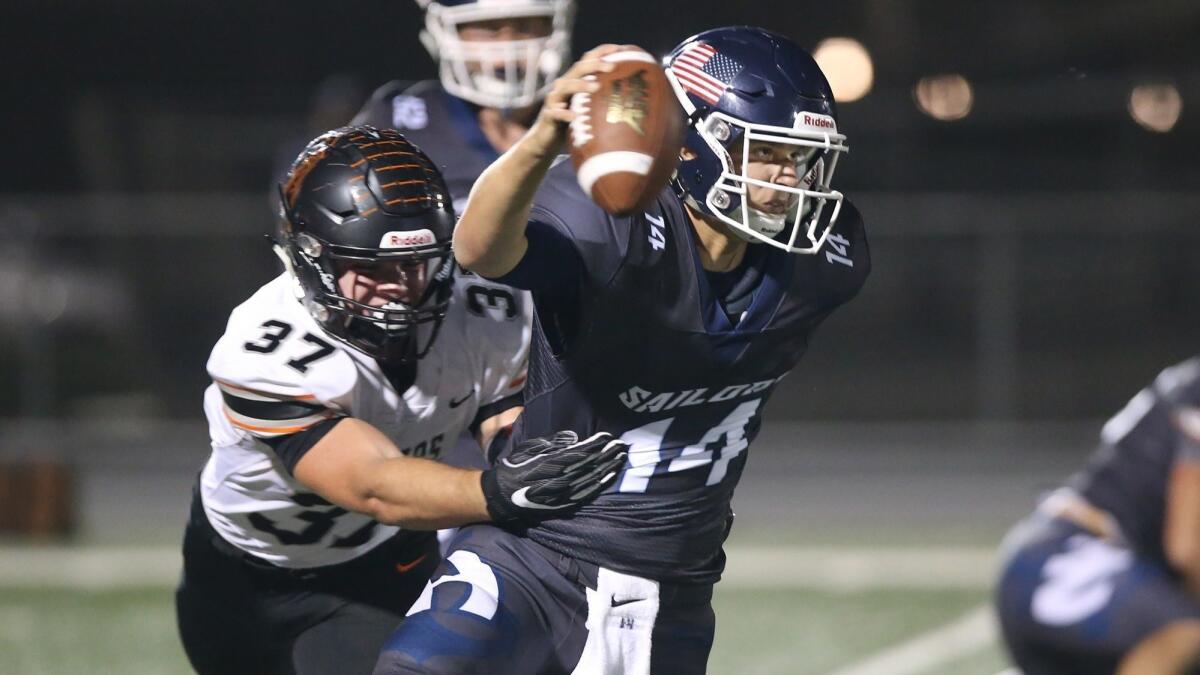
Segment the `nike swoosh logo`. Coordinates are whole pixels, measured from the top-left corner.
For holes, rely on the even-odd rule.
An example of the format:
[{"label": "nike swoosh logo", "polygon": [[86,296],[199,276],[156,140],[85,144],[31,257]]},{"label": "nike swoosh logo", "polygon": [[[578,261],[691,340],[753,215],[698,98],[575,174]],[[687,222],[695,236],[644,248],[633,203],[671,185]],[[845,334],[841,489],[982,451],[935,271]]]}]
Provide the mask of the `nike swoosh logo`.
[{"label": "nike swoosh logo", "polygon": [[568,505],[557,506],[553,506],[538,504],[529,500],[525,495],[531,488],[526,486],[513,493],[511,500],[513,504],[521,508],[545,510],[554,510],[563,508]]},{"label": "nike swoosh logo", "polygon": [[452,398],[449,402],[449,407],[453,409],[458,407],[467,401],[471,399],[474,394],[473,390],[466,394],[463,398],[456,400]]},{"label": "nike swoosh logo", "polygon": [[423,554],[416,559],[406,564],[404,563],[396,563],[395,568],[398,573],[403,574],[413,569],[425,560],[428,554]]},{"label": "nike swoosh logo", "polygon": [[615,608],[618,607],[636,602],[640,602],[646,599],[642,598],[629,598],[621,600],[616,599],[615,595],[613,595],[611,601],[611,607]]}]

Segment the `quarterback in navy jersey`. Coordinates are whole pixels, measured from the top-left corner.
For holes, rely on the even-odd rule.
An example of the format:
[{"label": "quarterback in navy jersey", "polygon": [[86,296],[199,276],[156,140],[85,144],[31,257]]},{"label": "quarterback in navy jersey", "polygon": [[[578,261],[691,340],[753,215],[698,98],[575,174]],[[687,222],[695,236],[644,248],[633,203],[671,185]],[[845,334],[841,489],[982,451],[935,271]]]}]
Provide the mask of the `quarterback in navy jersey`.
[{"label": "quarterback in navy jersey", "polygon": [[1040,503],[1034,515],[1015,528],[1005,542],[1003,563],[996,591],[997,608],[1008,652],[1025,675],[1062,674],[1177,675],[1200,670],[1200,357],[1167,369],[1103,427],[1100,446],[1084,469]]},{"label": "quarterback in navy jersey", "polygon": [[439,79],[415,82],[396,80],[379,87],[355,117],[353,123],[396,129],[428,152],[440,168],[456,204],[463,205],[472,185],[483,170],[522,136],[536,116],[544,95],[568,61],[575,0],[416,0],[426,14],[421,40],[438,65]]},{"label": "quarterback in navy jersey", "polygon": [[628,461],[611,488],[566,520],[517,528],[470,526],[458,532],[446,560],[383,650],[375,673],[703,673],[714,635],[711,591],[724,569],[723,544],[732,522],[731,499],[768,396],[802,356],[817,325],[859,291],[871,267],[863,225],[857,210],[829,185],[839,156],[846,151],[829,85],[811,56],[784,37],[757,28],[740,27],[711,30],[684,41],[666,60],[666,73],[689,121],[675,182],[643,212],[619,218],[605,213],[583,193],[569,164],[556,159],[572,116],[566,102],[573,93],[596,91],[586,76],[612,67],[602,57],[622,48],[609,44],[590,51],[557,82],[531,132],[480,177],[454,238],[459,262],[480,275],[533,291],[536,317],[523,415],[514,428],[514,441],[562,427],[583,435],[604,429],[629,444]]}]

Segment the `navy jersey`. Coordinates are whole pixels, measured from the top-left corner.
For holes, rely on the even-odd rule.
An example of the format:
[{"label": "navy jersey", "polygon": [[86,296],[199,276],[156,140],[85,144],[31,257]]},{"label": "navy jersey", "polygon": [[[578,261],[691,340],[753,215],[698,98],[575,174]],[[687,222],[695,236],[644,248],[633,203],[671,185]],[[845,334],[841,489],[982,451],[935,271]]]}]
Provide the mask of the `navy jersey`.
[{"label": "navy jersey", "polygon": [[1182,458],[1200,462],[1200,356],[1163,371],[1150,386],[1140,392],[1103,427],[1100,446],[1083,471],[1072,478],[1068,485],[1094,505],[1107,511],[1113,516],[1130,545],[1144,554],[1165,562],[1162,538],[1165,509],[1166,488],[1172,467]]},{"label": "navy jersey", "polygon": [[392,81],[378,88],[353,120],[352,124],[366,124],[380,128],[395,128],[430,156],[442,173],[457,209],[461,211],[472,186],[480,174],[499,156],[479,127],[474,106],[445,92],[439,81],[404,82]]},{"label": "navy jersey", "polygon": [[796,255],[764,246],[751,246],[756,286],[744,310],[730,314],[716,298],[699,260],[694,229],[679,198],[666,189],[646,212],[620,218],[603,213],[580,189],[568,162],[560,162],[549,174],[536,197],[529,227],[530,250],[515,270],[501,280],[534,290],[536,317],[524,413],[514,431],[514,443],[569,428],[585,436],[602,429],[632,444],[627,465],[611,489],[570,519],[547,521],[527,531],[530,538],[554,550],[615,570],[670,582],[711,583],[719,578],[725,560],[721,550],[731,519],[730,501],[746,459],[746,448],[758,433],[763,407],[778,381],[796,365],[820,321],[859,292],[871,264],[861,218],[847,202],[826,250],[816,255]]}]

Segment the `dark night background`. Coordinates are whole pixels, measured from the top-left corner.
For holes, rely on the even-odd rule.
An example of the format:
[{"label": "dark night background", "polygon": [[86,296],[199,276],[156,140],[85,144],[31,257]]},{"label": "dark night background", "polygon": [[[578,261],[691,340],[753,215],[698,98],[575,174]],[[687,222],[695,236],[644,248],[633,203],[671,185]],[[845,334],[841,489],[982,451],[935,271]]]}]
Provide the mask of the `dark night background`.
[{"label": "dark night background", "polygon": [[[717,587],[718,629],[710,668],[713,673],[909,673],[989,675],[1005,666],[988,603],[997,547],[1006,531],[1085,460],[1102,422],[1166,366],[1195,354],[1200,346],[1200,1],[1062,0],[580,1],[573,44],[576,54],[602,41],[636,43],[660,55],[695,31],[736,23],[762,25],[812,48],[831,36],[857,39],[874,61],[874,86],[863,99],[840,104],[839,126],[851,148],[833,180],[866,216],[874,270],[860,296],[825,322],[797,369],[779,384],[733,502],[737,514],[725,580]],[[179,541],[195,477],[211,450],[200,400],[209,381],[204,363],[232,308],[279,271],[266,237],[273,228],[272,177],[317,132],[345,123],[372,89],[390,79],[431,78],[435,67],[416,37],[422,20],[413,0],[208,0],[5,0],[0,3],[0,148],[0,578],[0,672],[188,673],[175,630],[172,590],[179,576]],[[918,108],[917,83],[939,75],[960,75],[971,85],[974,106],[962,120],[940,122]],[[1132,93],[1149,85],[1167,122],[1175,101],[1182,111],[1154,132],[1131,116]]]},{"label": "dark night background", "polygon": [[[1200,81],[1200,4],[1184,0],[970,3],[944,1],[748,2],[585,2],[578,8],[575,53],[603,41],[632,42],[660,54],[694,31],[730,23],[762,24],[811,48],[827,36],[850,36],[864,43],[875,63],[875,86],[864,99],[841,105],[840,125],[852,148],[834,183],[859,203],[872,234],[875,271],[861,297],[830,320],[771,406],[771,415],[807,419],[1060,419],[1107,415],[1163,366],[1193,353],[1200,330],[1197,213]],[[313,94],[322,83],[362,96],[388,79],[430,77],[434,66],[416,38],[421,14],[408,1],[166,3],[126,0],[104,3],[10,0],[0,8],[6,160],[0,169],[0,227],[10,244],[1,252],[0,369],[7,383],[0,400],[13,416],[85,417],[99,415],[193,418],[198,415],[205,357],[231,308],[277,271],[264,236],[271,229],[271,172],[308,137]],[[922,76],[961,73],[974,86],[974,109],[966,119],[944,123],[923,115],[914,104],[913,86]],[[1169,133],[1152,133],[1134,123],[1127,110],[1130,89],[1141,82],[1175,84],[1183,99],[1183,116]]]}]

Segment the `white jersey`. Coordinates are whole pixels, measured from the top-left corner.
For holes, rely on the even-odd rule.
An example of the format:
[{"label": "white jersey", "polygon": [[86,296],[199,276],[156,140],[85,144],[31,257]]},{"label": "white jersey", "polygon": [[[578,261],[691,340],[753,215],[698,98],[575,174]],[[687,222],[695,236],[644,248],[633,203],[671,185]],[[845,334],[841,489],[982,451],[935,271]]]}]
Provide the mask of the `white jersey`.
[{"label": "white jersey", "polygon": [[520,393],[525,377],[532,313],[529,294],[459,271],[446,317],[430,350],[418,363],[415,381],[407,390],[397,393],[375,360],[329,336],[310,315],[294,295],[295,281],[286,273],[270,282],[232,312],[225,332],[214,348],[206,367],[214,382],[205,392],[205,407],[213,451],[200,477],[202,504],[211,523],[222,537],[238,548],[282,567],[306,568],[340,563],[358,557],[395,534],[399,528],[378,523],[367,516],[333,506],[296,481],[265,439],[296,433],[332,417],[351,416],[372,424],[410,456],[437,458],[441,449],[451,447],[485,407],[501,403]]}]

